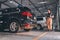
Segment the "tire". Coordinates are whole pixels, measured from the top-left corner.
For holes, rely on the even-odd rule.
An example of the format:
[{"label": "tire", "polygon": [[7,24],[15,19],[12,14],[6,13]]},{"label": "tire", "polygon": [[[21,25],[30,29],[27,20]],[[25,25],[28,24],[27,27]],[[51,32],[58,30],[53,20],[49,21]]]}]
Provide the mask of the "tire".
[{"label": "tire", "polygon": [[29,32],[31,29],[25,29],[23,30]]},{"label": "tire", "polygon": [[40,25],[38,25],[37,28],[37,30],[43,30],[43,27]]},{"label": "tire", "polygon": [[19,29],[20,25],[19,25],[18,21],[14,20],[15,21],[11,21],[9,25],[9,32],[15,33],[19,31]]}]

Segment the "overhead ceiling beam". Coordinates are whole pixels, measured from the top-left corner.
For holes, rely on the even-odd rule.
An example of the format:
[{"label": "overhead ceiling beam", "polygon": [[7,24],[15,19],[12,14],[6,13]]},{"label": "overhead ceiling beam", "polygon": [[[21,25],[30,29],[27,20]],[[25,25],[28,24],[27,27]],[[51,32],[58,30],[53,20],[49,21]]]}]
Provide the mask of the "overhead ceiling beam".
[{"label": "overhead ceiling beam", "polygon": [[18,4],[21,4],[17,2],[18,1],[12,0]]},{"label": "overhead ceiling beam", "polygon": [[12,7],[8,5],[9,4],[3,3],[1,3],[9,7]]},{"label": "overhead ceiling beam", "polygon": [[9,1],[7,0],[0,0],[0,3],[3,3]]},{"label": "overhead ceiling beam", "polygon": [[44,3],[44,6],[41,6],[41,5],[36,8],[41,8],[45,7],[45,9],[48,9],[47,6],[52,6],[50,5],[56,4],[57,7],[57,2],[53,2],[49,4]]},{"label": "overhead ceiling beam", "polygon": [[41,13],[42,16],[43,14],[41,12],[35,5],[31,0],[29,0],[29,1],[39,13]]}]

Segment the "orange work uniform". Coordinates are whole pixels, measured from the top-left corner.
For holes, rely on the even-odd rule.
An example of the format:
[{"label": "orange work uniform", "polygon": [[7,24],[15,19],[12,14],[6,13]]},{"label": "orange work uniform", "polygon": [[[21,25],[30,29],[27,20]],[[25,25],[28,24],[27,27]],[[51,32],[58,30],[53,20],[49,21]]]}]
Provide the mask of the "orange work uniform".
[{"label": "orange work uniform", "polygon": [[48,17],[46,21],[47,22],[48,30],[52,30],[52,18],[50,17]]},{"label": "orange work uniform", "polygon": [[50,13],[48,13],[46,22],[47,24],[48,30],[52,30],[52,14]]}]

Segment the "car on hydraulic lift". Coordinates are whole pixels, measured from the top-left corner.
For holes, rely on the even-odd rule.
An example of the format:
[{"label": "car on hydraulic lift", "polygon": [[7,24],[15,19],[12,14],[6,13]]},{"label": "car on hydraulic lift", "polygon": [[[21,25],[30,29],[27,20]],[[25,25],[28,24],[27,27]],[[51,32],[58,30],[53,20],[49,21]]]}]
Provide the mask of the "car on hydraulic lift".
[{"label": "car on hydraulic lift", "polygon": [[19,5],[18,7],[10,8],[0,9],[0,30],[3,31],[5,29],[9,29],[9,31],[13,33],[18,32],[19,28],[25,30],[26,31],[30,31],[33,27],[31,25],[32,16],[33,16],[31,13],[31,9],[30,9],[27,7],[22,6],[20,7]]},{"label": "car on hydraulic lift", "polygon": [[46,21],[46,17],[43,17],[37,16],[37,27],[35,27],[39,30],[43,30],[46,26],[47,27]]}]

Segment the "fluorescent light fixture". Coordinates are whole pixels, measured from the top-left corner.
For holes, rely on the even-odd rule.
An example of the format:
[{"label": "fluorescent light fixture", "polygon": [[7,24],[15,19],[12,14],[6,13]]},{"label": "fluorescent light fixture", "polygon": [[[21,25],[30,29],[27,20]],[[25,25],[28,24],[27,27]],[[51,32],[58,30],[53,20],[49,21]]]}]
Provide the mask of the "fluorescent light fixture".
[{"label": "fluorescent light fixture", "polygon": [[13,1],[8,1],[11,3],[17,6],[18,4],[17,3]]},{"label": "fluorescent light fixture", "polygon": [[47,13],[49,12],[45,12],[43,13]]},{"label": "fluorescent light fixture", "polygon": [[44,2],[40,2],[36,4],[43,4],[48,2],[46,1]]},{"label": "fluorescent light fixture", "polygon": [[10,3],[13,3],[13,1],[10,1]]},{"label": "fluorescent light fixture", "polygon": [[40,11],[42,8],[39,8]]}]

